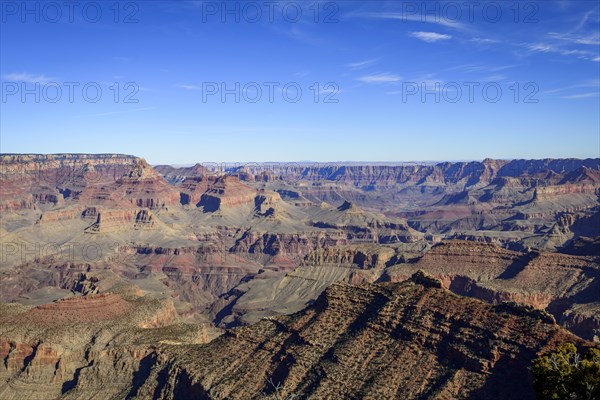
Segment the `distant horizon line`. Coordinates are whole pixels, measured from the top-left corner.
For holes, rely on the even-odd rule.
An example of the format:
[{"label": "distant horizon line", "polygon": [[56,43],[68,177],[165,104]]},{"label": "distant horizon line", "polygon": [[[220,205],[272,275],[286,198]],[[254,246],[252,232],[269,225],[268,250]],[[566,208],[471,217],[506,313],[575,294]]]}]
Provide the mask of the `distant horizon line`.
[{"label": "distant horizon line", "polygon": [[362,160],[358,161],[350,160],[336,160],[322,161],[308,160],[286,161],[279,160],[263,161],[200,161],[184,163],[149,163],[144,156],[138,156],[133,154],[119,153],[93,153],[75,152],[53,153],[5,153],[1,152],[0,157],[9,156],[77,156],[81,155],[94,156],[118,156],[145,159],[152,167],[163,166],[168,166],[182,168],[205,164],[237,165],[252,164],[335,164],[374,165],[380,164],[382,165],[403,164],[429,164],[449,162],[449,163],[468,162],[503,161],[524,161],[555,160],[600,160],[600,156],[583,158],[575,157],[555,157],[533,158],[500,158],[486,157],[479,159],[422,159],[406,160],[384,161]]}]

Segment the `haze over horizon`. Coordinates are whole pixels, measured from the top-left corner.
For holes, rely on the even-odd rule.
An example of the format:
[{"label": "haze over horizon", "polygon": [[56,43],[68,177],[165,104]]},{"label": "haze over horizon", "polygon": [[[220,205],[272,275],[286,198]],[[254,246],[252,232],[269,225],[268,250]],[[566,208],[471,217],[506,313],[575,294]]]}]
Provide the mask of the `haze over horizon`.
[{"label": "haze over horizon", "polygon": [[[2,5],[0,76],[2,87],[1,151],[7,153],[127,153],[145,157],[151,164],[192,164],[200,160],[238,161],[353,160],[454,160],[592,157],[600,156],[600,40],[597,28],[600,18],[599,4],[587,1],[522,2],[516,10],[513,3],[491,2],[495,7],[463,9],[457,14],[456,2],[365,2],[277,3],[273,12],[257,1],[260,11],[234,2],[222,10],[222,2],[121,2],[117,8],[102,4],[100,19],[75,7],[71,21],[65,9],[56,23],[54,10],[28,3],[34,15]],[[99,87],[102,93],[96,102],[95,92]],[[303,95],[295,100],[298,87]],[[293,10],[303,13],[297,19]]]},{"label": "haze over horizon", "polygon": [[429,164],[450,163],[473,162],[482,162],[488,159],[495,160],[511,161],[528,160],[544,160],[551,159],[564,160],[569,159],[582,160],[597,159],[600,157],[589,157],[585,158],[571,157],[564,157],[558,158],[546,157],[537,159],[531,158],[496,158],[487,157],[479,159],[451,159],[429,160],[391,160],[383,161],[361,160],[294,160],[284,161],[275,159],[262,161],[250,160],[222,161],[224,160],[198,160],[188,163],[173,162],[157,163],[150,162],[147,158],[142,155],[136,154],[128,154],[120,152],[98,153],[70,153],[66,152],[58,153],[10,153],[0,152],[0,155],[30,155],[34,154],[41,155],[79,154],[88,155],[123,155],[145,159],[152,167],[166,165],[178,168],[182,168],[191,167],[199,164],[208,167],[221,167],[225,166],[230,167],[234,167],[254,164],[259,165],[279,164],[286,165],[311,165],[315,166],[320,165],[379,165],[386,166],[393,165]]}]

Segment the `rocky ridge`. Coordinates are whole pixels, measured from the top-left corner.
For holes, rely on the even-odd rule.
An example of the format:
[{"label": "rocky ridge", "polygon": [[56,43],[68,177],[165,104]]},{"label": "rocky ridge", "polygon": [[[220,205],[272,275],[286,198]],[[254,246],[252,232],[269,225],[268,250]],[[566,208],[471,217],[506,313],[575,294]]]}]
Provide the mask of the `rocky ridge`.
[{"label": "rocky ridge", "polygon": [[[569,340],[582,347],[588,345],[556,325],[548,315],[518,305],[506,304],[494,307],[477,300],[457,296],[442,288],[440,281],[418,272],[405,282],[355,286],[335,284],[326,290],[313,305],[294,315],[265,319],[254,325],[231,330],[208,344],[190,344],[202,339],[183,328],[163,324],[173,321],[155,317],[149,326],[142,325],[149,317],[133,319],[128,325],[137,324],[142,327],[128,331],[127,338],[119,334],[119,327],[113,324],[112,335],[101,329],[88,341],[89,332],[82,331],[84,312],[69,316],[71,322],[79,322],[77,335],[70,338],[47,335],[43,342],[25,327],[34,320],[51,324],[54,307],[28,310],[12,305],[3,305],[1,317],[5,326],[24,326],[17,331],[4,328],[0,350],[5,362],[1,367],[6,377],[0,389],[3,398],[36,398],[43,383],[47,398],[95,397],[100,399],[117,398],[162,398],[244,399],[294,395],[304,398],[391,398],[486,399],[491,397],[534,399],[528,376],[528,366],[537,355]],[[113,298],[109,295],[91,300],[107,302],[107,313],[124,312],[135,306],[136,300]],[[69,353],[68,346],[85,347],[85,356]],[[70,300],[75,304],[68,309],[78,310],[80,300]],[[167,333],[172,339],[156,340]]]}]

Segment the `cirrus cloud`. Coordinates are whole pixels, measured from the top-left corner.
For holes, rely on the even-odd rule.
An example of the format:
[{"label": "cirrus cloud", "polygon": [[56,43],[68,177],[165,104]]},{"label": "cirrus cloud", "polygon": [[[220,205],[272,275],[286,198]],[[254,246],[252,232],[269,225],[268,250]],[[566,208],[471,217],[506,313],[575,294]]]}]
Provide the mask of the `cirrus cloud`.
[{"label": "cirrus cloud", "polygon": [[44,75],[33,74],[25,72],[21,72],[17,73],[12,73],[4,75],[3,78],[9,81],[20,81],[28,83],[36,83],[45,84],[50,82],[56,80],[56,78],[48,77]]},{"label": "cirrus cloud", "polygon": [[398,75],[386,73],[378,73],[380,74],[375,74],[363,76],[358,78],[359,81],[367,83],[394,83],[400,81],[402,78]]},{"label": "cirrus cloud", "polygon": [[452,36],[451,35],[435,33],[436,32],[425,32],[419,31],[417,32],[411,32],[410,36],[414,37],[423,41],[431,43],[436,42],[442,40],[448,40],[452,38]]}]

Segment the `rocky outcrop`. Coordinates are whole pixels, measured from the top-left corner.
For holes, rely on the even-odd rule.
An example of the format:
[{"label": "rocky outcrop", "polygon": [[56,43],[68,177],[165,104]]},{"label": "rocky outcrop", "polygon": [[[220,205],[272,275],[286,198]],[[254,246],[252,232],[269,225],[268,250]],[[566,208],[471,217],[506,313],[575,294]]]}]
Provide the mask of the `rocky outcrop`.
[{"label": "rocky outcrop", "polygon": [[150,167],[144,159],[136,159],[128,171],[115,181],[107,185],[89,185],[77,198],[79,202],[88,205],[103,205],[109,207],[117,207],[122,208],[131,206],[148,208],[154,210],[163,208],[179,204],[180,200],[180,196],[179,191],[171,186]]},{"label": "rocky outcrop", "polygon": [[201,197],[197,207],[203,207],[204,212],[212,212],[245,204],[253,204],[257,194],[255,190],[243,184],[235,177],[228,176],[217,179]]},{"label": "rocky outcrop", "polygon": [[37,155],[16,155],[2,154],[0,158],[0,179],[2,186],[0,193],[0,210],[14,211],[33,208],[38,204],[46,204],[63,205],[65,199],[79,192],[89,185],[113,182],[130,168],[134,163],[136,158],[132,156],[107,154],[101,155],[71,154]]},{"label": "rocky outcrop", "polygon": [[152,362],[156,359],[155,346],[161,343],[202,343],[208,341],[203,326],[179,323],[172,302],[114,293],[99,295],[78,296],[30,309],[14,304],[0,304],[0,356],[4,361],[0,366],[0,392],[3,399],[22,399],[79,397],[108,399],[135,397],[135,392],[141,377],[148,373]]},{"label": "rocky outcrop", "polygon": [[186,178],[179,184],[180,192],[180,203],[183,205],[197,205],[200,201],[202,196],[214,182],[216,180],[209,177],[199,176],[201,177],[192,177]]},{"label": "rocky outcrop", "polygon": [[593,309],[600,305],[600,297],[596,291],[600,286],[600,263],[592,257],[582,257],[551,253],[530,252],[526,253],[507,250],[493,244],[464,241],[445,241],[436,245],[422,257],[413,263],[396,265],[386,270],[384,279],[398,282],[404,280],[420,269],[440,279],[444,287],[458,294],[476,298],[495,304],[506,302],[517,302],[550,312],[563,326],[578,326],[576,333],[589,340],[594,340],[600,327],[595,320],[581,317],[575,321],[573,316],[582,304],[596,304]]},{"label": "rocky outcrop", "polygon": [[147,209],[143,209],[139,210],[108,210],[97,212],[96,222],[85,229],[85,233],[103,233],[131,229],[154,229],[156,222],[153,213]]},{"label": "rocky outcrop", "polygon": [[111,176],[113,180],[119,177],[129,169],[136,159],[134,156],[113,154],[0,154],[1,175],[22,178],[35,178],[38,184],[54,184],[72,179],[76,179],[84,175],[87,180],[102,180],[99,176],[101,169],[104,177]]},{"label": "rocky outcrop", "polygon": [[595,237],[580,237],[570,242],[564,247],[560,251],[566,254],[586,256],[586,255],[600,257],[600,236]]},{"label": "rocky outcrop", "polygon": [[[168,365],[157,369],[141,388],[139,393],[160,393],[161,398],[173,398],[179,395],[192,393],[200,398],[222,398],[237,399],[254,398],[265,394],[282,397],[297,396],[309,399],[332,398],[376,398],[380,399],[465,398],[471,399],[506,398],[533,399],[528,370],[532,360],[541,352],[546,351],[565,341],[582,342],[535,311],[513,306],[493,307],[478,301],[452,295],[426,276],[416,276],[410,281],[399,284],[375,284],[357,287],[336,284],[327,289],[311,307],[292,316],[266,319],[252,326],[232,330],[205,346],[189,346],[171,349],[176,354]],[[165,384],[156,379],[161,373],[175,384]]]},{"label": "rocky outcrop", "polygon": [[343,233],[332,232],[331,234],[317,232],[295,233],[291,234],[279,233],[263,233],[252,231],[247,231],[236,242],[231,251],[237,253],[261,253],[271,255],[287,254],[295,256],[299,260],[305,255],[312,251],[322,248],[334,247],[350,243]]},{"label": "rocky outcrop", "polygon": [[179,203],[179,192],[170,186],[144,160],[131,156],[113,155],[57,154],[55,155],[0,155],[1,168],[0,177],[3,183],[3,190],[0,199],[0,209],[11,210],[26,208],[32,208],[36,205],[52,204],[56,206],[64,205],[73,200],[84,205],[122,206],[132,204],[136,206],[154,209]]},{"label": "rocky outcrop", "polygon": [[346,201],[336,209],[327,205],[321,207],[322,210],[316,214],[310,222],[311,225],[318,228],[333,229],[341,231],[345,233],[349,239],[385,244],[401,242],[411,242],[423,239],[423,235],[409,227],[404,220],[387,217],[380,213],[365,211],[350,202]]},{"label": "rocky outcrop", "polygon": [[598,188],[600,181],[597,183],[594,182],[578,184],[567,184],[546,186],[542,186],[535,189],[533,201],[541,201],[551,199],[558,196],[574,194],[588,194],[595,195],[599,193]]},{"label": "rocky outcrop", "polygon": [[[457,296],[440,287],[442,283],[420,272],[404,283],[369,284],[360,286],[334,284],[306,309],[293,315],[264,319],[254,325],[231,330],[208,344],[200,344],[205,338],[194,325],[171,324],[163,316],[167,310],[160,301],[122,297],[116,295],[94,296],[87,300],[70,300],[64,305],[32,309],[16,305],[1,305],[0,355],[3,359],[0,392],[6,399],[76,397],[116,399],[155,398],[167,399],[190,398],[215,398],[244,399],[265,396],[319,398],[376,398],[380,399],[465,398],[473,399],[506,398],[534,399],[527,371],[535,357],[567,341],[583,346],[588,345],[556,325],[551,317],[530,308],[509,304],[493,307],[477,300]],[[86,318],[85,309],[99,301],[105,305],[104,317],[112,317],[98,324]],[[71,310],[68,318],[61,310]],[[64,325],[67,320],[77,325]]]},{"label": "rocky outcrop", "polygon": [[393,248],[380,246],[358,245],[350,246],[338,246],[319,249],[307,255],[303,261],[302,265],[310,266],[311,265],[355,265],[362,269],[384,268],[393,259],[396,254]]},{"label": "rocky outcrop", "polygon": [[53,210],[45,212],[41,214],[37,223],[40,224],[44,224],[56,222],[66,221],[78,219],[82,217],[82,213],[80,209],[76,209],[62,210]]},{"label": "rocky outcrop", "polygon": [[217,175],[201,164],[198,163],[190,167],[183,167],[177,168],[167,165],[160,165],[154,166],[154,169],[166,179],[169,183],[174,184],[182,183],[189,178],[199,178],[216,177]]}]

